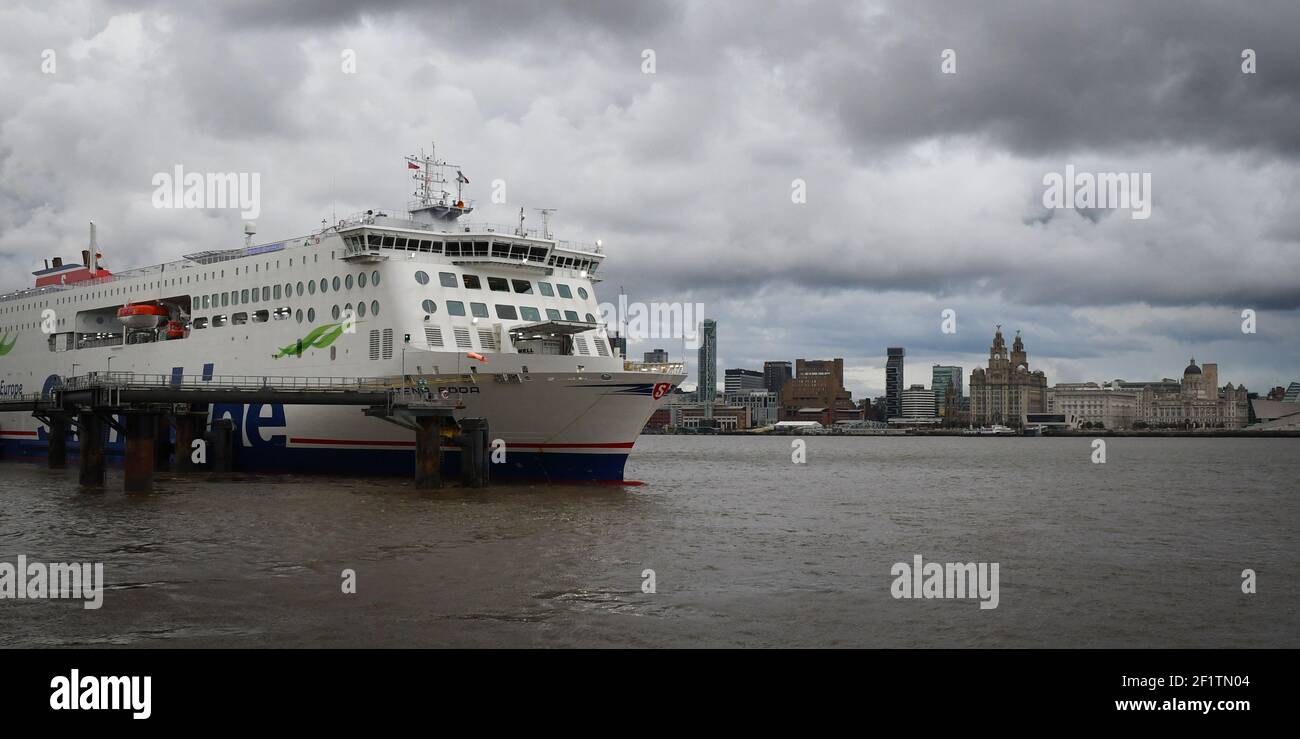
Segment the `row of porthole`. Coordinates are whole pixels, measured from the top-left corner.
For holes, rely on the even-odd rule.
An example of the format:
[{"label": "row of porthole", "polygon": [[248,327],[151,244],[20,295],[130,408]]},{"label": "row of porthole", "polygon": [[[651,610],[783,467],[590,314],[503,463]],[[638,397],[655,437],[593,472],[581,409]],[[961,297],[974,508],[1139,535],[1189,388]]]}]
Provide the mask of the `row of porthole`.
[{"label": "row of porthole", "polygon": [[[349,274],[342,278],[335,276],[331,282],[326,278],[320,278],[319,283],[312,281],[305,283],[308,294],[315,294],[318,284],[321,294],[326,293],[331,285],[336,292],[342,289],[353,289],[353,276]],[[367,274],[363,272],[357,275],[356,284],[358,288],[365,288],[367,284]],[[371,285],[377,287],[380,283],[380,275],[379,271],[373,271],[370,275],[369,281]],[[297,295],[302,297],[304,289],[304,282],[298,282],[296,288]]]},{"label": "row of porthole", "polygon": [[[341,308],[337,305],[332,306],[331,315],[333,320],[339,320],[345,312],[353,310],[352,304],[348,303]],[[354,312],[357,318],[364,318],[367,314],[367,305],[363,302],[359,301]],[[370,302],[369,311],[372,317],[377,317],[380,312],[380,304],[376,299]],[[309,308],[305,315],[307,322],[315,322],[315,308]],[[302,309],[298,309],[295,314],[295,318],[298,323],[302,323],[304,319],[304,313]]]}]

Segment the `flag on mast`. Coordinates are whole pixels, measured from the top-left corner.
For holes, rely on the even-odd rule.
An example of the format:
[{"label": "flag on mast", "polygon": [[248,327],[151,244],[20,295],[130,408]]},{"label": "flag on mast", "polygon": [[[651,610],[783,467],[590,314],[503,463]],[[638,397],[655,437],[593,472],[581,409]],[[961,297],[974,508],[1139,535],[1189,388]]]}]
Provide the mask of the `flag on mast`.
[{"label": "flag on mast", "polygon": [[419,165],[413,162],[408,162],[408,169],[417,169],[415,170],[421,169]]}]

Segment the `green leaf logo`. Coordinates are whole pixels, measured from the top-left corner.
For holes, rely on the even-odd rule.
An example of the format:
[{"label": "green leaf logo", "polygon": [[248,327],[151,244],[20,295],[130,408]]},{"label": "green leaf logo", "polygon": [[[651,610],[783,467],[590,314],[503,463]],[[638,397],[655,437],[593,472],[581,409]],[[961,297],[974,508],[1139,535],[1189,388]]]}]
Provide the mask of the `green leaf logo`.
[{"label": "green leaf logo", "polygon": [[329,347],[344,331],[344,323],[335,323],[323,325],[314,329],[308,334],[293,344],[281,348],[272,358],[277,359],[288,356],[300,356],[304,351],[314,348],[321,349]]},{"label": "green leaf logo", "polygon": [[7,355],[12,350],[16,343],[18,337],[18,333],[14,333],[11,338],[7,331],[3,336],[0,336],[0,356]]}]

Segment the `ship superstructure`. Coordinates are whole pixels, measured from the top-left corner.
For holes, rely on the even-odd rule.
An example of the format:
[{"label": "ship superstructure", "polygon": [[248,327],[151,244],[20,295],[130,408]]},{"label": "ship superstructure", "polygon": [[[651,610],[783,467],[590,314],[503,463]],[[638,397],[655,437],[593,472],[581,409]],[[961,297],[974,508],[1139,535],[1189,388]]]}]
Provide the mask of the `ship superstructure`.
[{"label": "ship superstructure", "polygon": [[[0,392],[11,395],[47,391],[62,378],[97,372],[216,376],[381,377],[430,382],[463,402],[462,416],[487,417],[492,435],[506,442],[507,463],[493,468],[494,476],[565,480],[622,480],[623,464],[647,418],[684,375],[681,364],[642,365],[623,361],[600,320],[595,291],[605,254],[601,245],[556,240],[548,230],[461,222],[474,209],[461,190],[470,181],[460,170],[429,153],[406,158],[417,185],[412,203],[399,210],[370,209],[295,239],[254,244],[251,227],[244,247],[194,252],[175,262],[113,273],[104,270],[95,236],[80,265],[66,267],[59,261],[37,272],[38,286],[0,296]],[[231,418],[239,441],[235,462],[240,469],[409,473],[412,458],[410,433],[350,409],[309,406],[217,406],[210,409],[210,419]],[[0,414],[0,437],[8,456],[43,454],[45,430],[36,419],[16,413]]]}]

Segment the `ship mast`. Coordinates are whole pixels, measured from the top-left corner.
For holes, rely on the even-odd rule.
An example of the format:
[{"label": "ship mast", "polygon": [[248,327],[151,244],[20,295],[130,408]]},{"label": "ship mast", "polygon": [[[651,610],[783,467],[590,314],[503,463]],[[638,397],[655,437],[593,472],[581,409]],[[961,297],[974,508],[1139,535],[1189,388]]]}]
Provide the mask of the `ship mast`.
[{"label": "ship mast", "polygon": [[[411,178],[418,184],[413,194],[416,199],[408,205],[408,212],[415,221],[451,222],[473,210],[472,204],[467,204],[463,198],[463,186],[469,182],[458,166],[437,158],[435,145],[431,143],[430,151],[426,154],[422,148],[418,155],[405,156],[408,170],[416,170]],[[446,172],[455,170],[456,194],[454,200],[447,187],[449,181]]]}]

